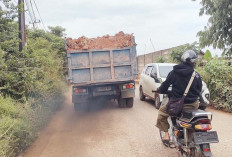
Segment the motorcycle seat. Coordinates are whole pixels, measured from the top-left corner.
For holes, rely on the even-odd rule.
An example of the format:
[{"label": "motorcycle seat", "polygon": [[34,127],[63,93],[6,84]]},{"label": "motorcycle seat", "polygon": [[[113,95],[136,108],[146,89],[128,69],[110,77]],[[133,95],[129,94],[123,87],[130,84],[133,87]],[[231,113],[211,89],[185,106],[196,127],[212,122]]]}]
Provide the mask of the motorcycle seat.
[{"label": "motorcycle seat", "polygon": [[196,109],[198,110],[192,109],[187,109],[183,110],[179,119],[179,120],[183,121],[188,122],[192,121],[195,117],[207,117],[208,119],[208,115],[212,115],[212,113],[204,111],[205,110]]}]

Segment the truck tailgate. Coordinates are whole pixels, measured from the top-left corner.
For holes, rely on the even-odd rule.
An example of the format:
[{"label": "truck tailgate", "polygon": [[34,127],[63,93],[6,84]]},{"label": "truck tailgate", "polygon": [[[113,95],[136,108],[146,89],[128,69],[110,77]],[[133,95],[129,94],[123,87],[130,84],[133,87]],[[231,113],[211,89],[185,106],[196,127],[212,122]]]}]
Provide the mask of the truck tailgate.
[{"label": "truck tailgate", "polygon": [[68,70],[69,75],[68,77],[69,81],[73,84],[88,84],[106,82],[115,82],[121,81],[134,80],[137,74],[136,49],[134,45],[132,47],[116,49],[100,50],[88,50],[84,51],[84,50],[67,51],[68,66],[69,72]]}]

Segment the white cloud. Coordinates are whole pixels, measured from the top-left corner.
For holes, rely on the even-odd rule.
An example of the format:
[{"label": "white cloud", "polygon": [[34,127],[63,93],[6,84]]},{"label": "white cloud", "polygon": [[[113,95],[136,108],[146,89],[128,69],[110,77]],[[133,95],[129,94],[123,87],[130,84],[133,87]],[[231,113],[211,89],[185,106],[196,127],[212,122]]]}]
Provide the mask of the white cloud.
[{"label": "white cloud", "polygon": [[[42,17],[46,26],[53,25],[51,26],[61,25],[67,29],[66,33],[68,37],[76,38],[84,35],[88,37],[95,37],[107,34],[112,35],[120,31],[124,31],[126,33],[134,33],[136,41],[138,45],[137,48],[138,54],[147,53],[153,51],[150,39],[152,39],[156,50],[168,48],[175,46],[193,42],[197,40],[196,33],[204,27],[207,23],[207,17],[199,17],[200,4],[196,1],[194,2],[190,0],[96,0],[67,0],[63,1],[51,0],[37,0],[37,4],[39,8]],[[146,50],[144,49],[146,44]]]}]

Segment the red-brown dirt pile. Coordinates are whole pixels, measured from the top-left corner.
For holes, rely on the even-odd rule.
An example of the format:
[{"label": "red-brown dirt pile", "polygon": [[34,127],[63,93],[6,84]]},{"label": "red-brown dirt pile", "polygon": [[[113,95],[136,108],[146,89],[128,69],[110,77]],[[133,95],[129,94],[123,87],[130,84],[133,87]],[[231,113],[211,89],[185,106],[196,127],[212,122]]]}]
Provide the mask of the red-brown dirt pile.
[{"label": "red-brown dirt pile", "polygon": [[90,38],[90,39],[84,36],[81,37],[77,39],[68,38],[66,39],[67,47],[68,50],[79,50],[98,49],[109,49],[118,48],[129,47],[135,45],[134,41],[133,40],[133,34],[125,34],[121,31],[114,36],[104,35],[106,36],[94,38]]}]

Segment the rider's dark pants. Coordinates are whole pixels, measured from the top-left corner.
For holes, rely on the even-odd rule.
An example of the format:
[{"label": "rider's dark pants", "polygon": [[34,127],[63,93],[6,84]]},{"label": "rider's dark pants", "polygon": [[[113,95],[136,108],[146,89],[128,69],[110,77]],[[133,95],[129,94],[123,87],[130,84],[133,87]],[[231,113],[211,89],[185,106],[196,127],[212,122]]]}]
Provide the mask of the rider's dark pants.
[{"label": "rider's dark pants", "polygon": [[[166,111],[166,105],[162,105],[159,110],[157,120],[156,127],[158,127],[161,131],[168,132],[169,127],[170,127],[167,119],[168,119],[169,116]],[[199,105],[199,101],[198,100],[193,103],[191,104],[184,104],[184,109],[198,109]]]}]

